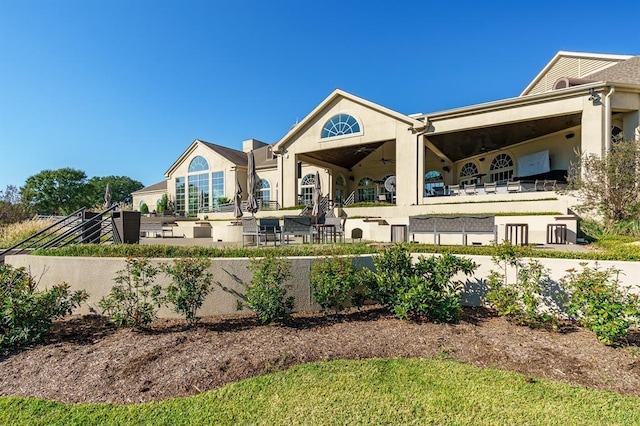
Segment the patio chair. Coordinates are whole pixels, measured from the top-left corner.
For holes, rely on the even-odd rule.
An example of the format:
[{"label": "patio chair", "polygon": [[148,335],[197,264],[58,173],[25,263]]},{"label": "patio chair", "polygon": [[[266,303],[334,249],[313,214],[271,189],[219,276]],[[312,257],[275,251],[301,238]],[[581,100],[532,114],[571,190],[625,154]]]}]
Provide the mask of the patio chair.
[{"label": "patio chair", "polygon": [[459,195],[460,193],[460,186],[458,185],[449,185],[449,194],[452,195]]},{"label": "patio chair", "polygon": [[245,218],[242,218],[242,245],[244,248],[245,242],[245,237],[251,237],[255,239],[257,246],[260,246],[260,241],[263,235],[265,238],[265,245],[266,243],[266,234],[260,232],[260,227],[259,227],[255,217],[249,217]]},{"label": "patio chair", "polygon": [[259,222],[260,233],[265,235],[265,243],[268,242],[268,238],[270,235],[273,236],[274,246],[277,244],[278,240],[282,241],[282,232],[280,224],[279,219],[275,218],[261,218]]},{"label": "patio chair", "polygon": [[558,188],[556,188],[557,181],[555,180],[545,180],[543,186],[544,190],[547,191],[554,191]]},{"label": "patio chair", "polygon": [[[327,217],[325,220],[325,226],[329,224],[329,227],[333,226],[330,231],[333,232],[333,235],[339,238],[340,242],[343,242],[344,238],[344,228],[343,221],[338,217]],[[328,228],[325,232],[329,230]],[[345,219],[344,221],[346,221],[346,217]]]},{"label": "patio chair", "polygon": [[487,194],[491,193],[496,194],[497,192],[497,183],[495,182],[489,183],[485,182],[484,184],[484,188],[485,194]]},{"label": "patio chair", "polygon": [[468,184],[464,185],[464,193],[467,195],[476,195],[477,193],[477,189],[476,184]]},{"label": "patio chair", "polygon": [[521,192],[522,189],[520,181],[511,181],[507,182],[507,192],[511,193],[516,192]]}]

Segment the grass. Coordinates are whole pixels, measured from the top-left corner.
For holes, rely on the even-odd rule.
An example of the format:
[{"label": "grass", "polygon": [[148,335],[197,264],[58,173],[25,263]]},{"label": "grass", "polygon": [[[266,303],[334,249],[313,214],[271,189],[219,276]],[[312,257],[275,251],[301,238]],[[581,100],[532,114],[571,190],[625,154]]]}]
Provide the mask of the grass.
[{"label": "grass", "polygon": [[[56,256],[115,257],[155,257],[162,258],[185,257],[257,257],[270,255],[281,256],[315,256],[377,254],[387,244],[348,243],[350,244],[337,244],[315,245],[309,244],[278,247],[228,247],[224,248],[172,246],[164,245],[77,245],[60,248],[34,251],[33,255]],[[640,261],[640,245],[627,244],[639,239],[630,237],[610,237],[598,243],[602,251],[577,252],[573,251],[537,250],[530,247],[523,247],[523,257],[578,259],[583,260],[597,260]],[[422,244],[409,244],[409,251],[416,253],[447,253],[461,255],[482,255],[491,256],[497,254],[496,248],[492,246],[441,246]]]},{"label": "grass", "polygon": [[0,423],[17,425],[38,424],[58,425],[83,424],[139,424],[168,425],[197,424],[314,424],[423,424],[494,425],[498,424],[541,425],[640,424],[640,399],[528,377],[514,373],[489,369],[481,369],[448,360],[389,359],[385,360],[336,361],[301,365],[288,370],[246,380],[195,396],[139,405],[119,406],[104,404],[64,404],[36,399],[13,397],[0,397]]},{"label": "grass", "polygon": [[5,226],[0,226],[0,248],[8,248],[38,232],[55,222],[51,219],[36,219],[7,225]]}]

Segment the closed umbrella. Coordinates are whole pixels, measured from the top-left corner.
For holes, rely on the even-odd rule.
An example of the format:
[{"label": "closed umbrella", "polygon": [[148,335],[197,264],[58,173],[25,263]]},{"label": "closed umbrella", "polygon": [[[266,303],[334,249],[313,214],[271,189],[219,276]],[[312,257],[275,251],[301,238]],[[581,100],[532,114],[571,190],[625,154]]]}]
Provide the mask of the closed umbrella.
[{"label": "closed umbrella", "polygon": [[320,177],[319,172],[316,172],[315,182],[313,192],[313,203],[312,216],[316,218],[316,219],[322,215],[321,206],[322,195]]},{"label": "closed umbrella", "polygon": [[253,150],[248,153],[247,187],[248,194],[247,205],[246,209],[254,215],[259,209],[258,202],[255,195],[257,182],[258,182],[258,177],[256,172],[254,155]]},{"label": "closed umbrella", "polygon": [[106,209],[110,208],[112,204],[112,197],[110,188],[109,183],[107,183],[105,192],[104,201],[105,199],[104,208]]},{"label": "closed umbrella", "polygon": [[234,216],[235,218],[239,218],[243,216],[243,213],[241,207],[241,195],[243,191],[237,178],[236,181],[236,188],[234,200]]}]

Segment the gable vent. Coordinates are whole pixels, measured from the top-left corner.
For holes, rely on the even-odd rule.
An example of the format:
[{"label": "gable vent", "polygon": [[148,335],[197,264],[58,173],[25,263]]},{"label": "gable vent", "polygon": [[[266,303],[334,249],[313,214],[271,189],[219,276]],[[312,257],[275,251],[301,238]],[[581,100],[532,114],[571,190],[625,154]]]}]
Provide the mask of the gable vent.
[{"label": "gable vent", "polygon": [[594,82],[594,80],[574,78],[563,77],[556,80],[553,86],[553,90],[563,89],[566,88]]}]

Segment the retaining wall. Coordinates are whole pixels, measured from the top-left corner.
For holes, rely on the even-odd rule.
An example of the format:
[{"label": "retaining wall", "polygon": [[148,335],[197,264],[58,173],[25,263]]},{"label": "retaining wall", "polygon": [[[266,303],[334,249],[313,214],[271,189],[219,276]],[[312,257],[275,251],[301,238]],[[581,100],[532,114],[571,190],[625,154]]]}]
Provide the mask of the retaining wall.
[{"label": "retaining wall", "polygon": [[[44,288],[66,281],[73,290],[85,289],[90,295],[88,303],[79,308],[78,313],[100,312],[97,303],[102,297],[108,295],[117,271],[125,267],[125,258],[63,257],[20,255],[12,255],[6,257],[6,263],[18,267],[26,267],[39,282],[40,286]],[[236,308],[239,294],[244,293],[246,283],[250,283],[253,273],[246,268],[251,261],[247,258],[214,258],[209,270],[213,275],[213,291],[208,296],[198,314],[202,316],[239,313]],[[294,311],[306,311],[320,309],[311,296],[309,281],[309,273],[312,263],[318,258],[312,257],[291,257],[292,277],[288,280],[289,292],[295,299]],[[465,291],[462,302],[466,305],[479,305],[486,290],[486,279],[490,270],[496,268],[489,256],[464,256],[480,264],[473,277],[466,277],[462,274],[454,278],[465,283]],[[549,271],[549,279],[546,284],[550,297],[557,295],[559,287],[558,280],[567,275],[567,270],[573,268],[581,270],[580,263],[585,261],[565,259],[546,259],[539,259]],[[624,262],[598,261],[598,265],[603,268],[614,267],[621,270],[620,279],[621,285],[633,288],[634,292],[640,293],[640,262]],[[372,267],[372,255],[358,256],[358,262],[368,267]],[[161,308],[160,317],[178,317],[178,315],[166,308]],[[167,286],[169,279],[160,272],[155,283]],[[153,259],[155,263],[171,262],[171,259]],[[509,270],[510,280],[515,280],[515,270]],[[588,266],[594,266],[596,261],[587,261]],[[413,254],[416,260],[420,254]],[[428,257],[432,254],[423,254]],[[250,312],[245,308],[244,312]]]}]

